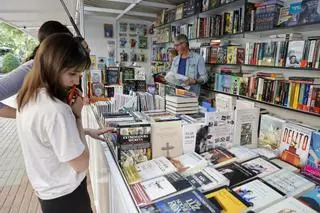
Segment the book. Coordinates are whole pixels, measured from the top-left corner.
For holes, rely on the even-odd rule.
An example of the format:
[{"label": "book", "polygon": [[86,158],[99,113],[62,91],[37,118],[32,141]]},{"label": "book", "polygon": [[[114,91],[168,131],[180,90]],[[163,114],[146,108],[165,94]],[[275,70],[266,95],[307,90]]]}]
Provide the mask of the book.
[{"label": "book", "polygon": [[231,163],[235,161],[236,160],[235,155],[230,152],[224,148],[222,147],[215,147],[209,151],[201,154],[201,156],[211,163],[212,163],[215,168]]},{"label": "book", "polygon": [[285,123],[285,120],[276,117],[271,115],[266,114],[262,114],[264,115],[261,115],[260,123],[259,142],[259,146],[274,150],[278,152],[279,152],[280,142],[282,132],[284,123]]},{"label": "book", "polygon": [[118,124],[117,129],[117,136],[118,156],[119,164],[123,167],[129,167],[148,160],[151,160],[152,155],[151,154],[151,128],[150,124],[144,123],[133,123],[131,124],[125,123],[123,124]]},{"label": "book", "polygon": [[220,187],[229,185],[229,180],[215,169],[212,165],[208,165],[208,166],[197,172],[191,175],[185,177],[192,185],[193,187],[198,189],[201,192],[206,192]]},{"label": "book", "polygon": [[315,8],[319,8],[319,2],[316,0],[302,0],[301,9],[301,14],[300,12],[298,23],[301,24],[313,23],[314,22],[320,21],[320,14],[318,10],[315,10]]},{"label": "book", "polygon": [[143,181],[147,180],[160,176],[175,172],[177,171],[176,167],[165,157],[162,156],[148,161],[136,164],[136,166],[135,167],[140,176],[140,180],[138,181]]},{"label": "book", "polygon": [[203,145],[202,143],[202,149],[203,151],[207,151],[217,146],[226,147],[224,148],[229,148],[233,146],[233,140],[234,118],[234,112],[232,111],[223,111],[221,112],[207,112],[205,115],[206,124],[208,125],[208,135],[207,139]]},{"label": "book", "polygon": [[203,157],[198,154],[194,152],[189,152],[191,153],[186,153],[180,156],[175,158],[171,158],[170,161],[174,164],[178,171],[179,172],[184,176],[187,176],[193,173],[202,169],[206,166],[208,165],[208,163]]},{"label": "book", "polygon": [[205,125],[201,123],[189,123],[187,124],[183,124],[182,128],[183,146],[183,153],[194,152],[196,148],[197,140],[200,137],[197,137],[198,133],[198,131]]},{"label": "book", "polygon": [[183,12],[184,6],[185,5],[181,4],[176,7],[176,11],[175,20],[178,20],[183,18]]},{"label": "book", "polygon": [[153,204],[140,208],[141,213],[159,213],[164,212],[168,213],[189,212],[187,213],[205,212],[218,213],[220,212],[219,208],[207,199],[205,197],[203,194],[196,190],[191,190],[193,191],[188,191],[178,195],[156,202]]},{"label": "book", "polygon": [[[216,106],[217,112],[228,111],[232,111],[233,109],[233,104],[232,97],[228,95],[220,94],[216,94]],[[222,91],[222,89],[220,90],[216,88],[217,90]]]},{"label": "book", "polygon": [[315,186],[316,185],[302,176],[284,169],[281,170],[265,177],[263,179],[270,184],[279,190],[287,196],[290,197],[290,196],[297,197],[309,190],[312,190]]},{"label": "book", "polygon": [[284,198],[284,194],[263,180],[259,178],[254,178],[254,179],[238,185],[231,189],[235,192],[252,206],[251,210],[255,211],[259,211],[283,199]]},{"label": "book", "polygon": [[151,123],[152,130],[153,130],[151,135],[152,147],[152,157],[154,158],[162,156],[171,157],[176,157],[182,155],[182,134],[181,121],[164,121],[162,122],[155,122]]},{"label": "book", "polygon": [[254,108],[252,109],[245,109],[235,110],[235,121],[234,140],[234,144],[237,145],[244,145],[252,147],[257,147],[257,141],[258,131],[259,121],[260,109],[258,108]]},{"label": "book", "polygon": [[170,174],[159,177],[149,180],[145,181],[135,184],[131,185],[130,188],[136,201],[138,206],[144,206],[152,203],[156,200],[167,196],[174,193],[186,191],[191,189],[191,184],[180,175],[180,174],[176,172]]},{"label": "book", "polygon": [[219,203],[219,204],[221,208],[221,212],[226,213],[243,212],[250,207],[250,204],[243,199],[236,193],[229,188],[227,187],[221,187],[221,188],[205,193],[205,197],[210,200],[210,201],[215,203]]},{"label": "book", "polygon": [[106,72],[106,83],[107,85],[111,85],[120,84],[120,72],[119,67],[107,67]]},{"label": "book", "polygon": [[250,179],[254,177],[256,175],[249,170],[239,164],[235,162],[218,168],[217,169],[217,170],[230,180],[230,186],[232,186]]},{"label": "book", "polygon": [[306,165],[303,168],[303,173],[316,179],[320,180],[320,137],[320,133],[318,132],[313,132],[312,135],[311,139],[311,143],[308,156]]},{"label": "book", "polygon": [[91,78],[91,82],[94,83],[103,83],[102,72],[101,70],[90,70]]},{"label": "book", "polygon": [[274,159],[269,160],[272,162],[283,169],[285,169],[289,171],[296,172],[296,173],[300,171],[300,169],[286,162],[276,158]]},{"label": "book", "polygon": [[307,192],[298,198],[298,199],[306,205],[310,207],[315,210],[315,211],[320,212],[320,195],[319,197],[320,191],[320,186],[316,186],[312,191]]},{"label": "book", "polygon": [[304,204],[298,200],[292,197],[290,197],[277,203],[261,211],[260,213],[280,212],[289,212],[306,213],[316,213],[316,211],[315,211]]},{"label": "book", "polygon": [[248,169],[259,177],[263,177],[273,173],[280,170],[281,168],[264,158],[262,157],[258,157],[241,163],[241,165]]},{"label": "book", "polygon": [[295,166],[300,167],[301,167],[306,164],[310,146],[311,139],[311,135],[313,131],[312,129],[308,128],[292,123],[287,123],[284,125],[283,132],[281,137],[280,150],[280,159],[288,162]]},{"label": "book", "polygon": [[181,103],[198,103],[198,98],[196,97],[184,97],[172,96],[166,95],[166,101],[170,101],[171,102],[180,104]]},{"label": "book", "polygon": [[303,54],[304,46],[305,41],[304,40],[302,41],[289,41],[287,53],[286,67],[300,67],[300,63],[303,58]]},{"label": "book", "polygon": [[250,148],[242,146],[238,146],[236,147],[232,147],[232,148],[228,150],[236,156],[236,161],[240,163],[251,159],[260,156],[255,152],[250,149]]}]

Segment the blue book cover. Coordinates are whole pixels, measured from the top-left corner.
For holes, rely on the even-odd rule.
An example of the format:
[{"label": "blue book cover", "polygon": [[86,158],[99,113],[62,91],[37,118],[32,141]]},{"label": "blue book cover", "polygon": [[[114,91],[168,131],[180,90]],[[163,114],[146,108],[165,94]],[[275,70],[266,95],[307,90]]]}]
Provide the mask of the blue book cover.
[{"label": "blue book cover", "polygon": [[140,209],[142,213],[158,213],[163,212],[168,213],[189,212],[187,213],[200,212],[206,212],[219,213],[221,212],[219,208],[209,201],[203,194],[196,190],[192,190],[166,199],[144,207]]},{"label": "blue book cover", "polygon": [[303,170],[303,173],[316,179],[320,180],[320,133],[314,131],[312,134],[311,138],[311,142],[310,146],[309,153],[307,160],[307,162]]},{"label": "blue book cover", "polygon": [[311,191],[306,193],[302,196],[298,198],[301,201],[305,204],[318,212],[320,212],[320,186],[317,186],[316,188]]}]

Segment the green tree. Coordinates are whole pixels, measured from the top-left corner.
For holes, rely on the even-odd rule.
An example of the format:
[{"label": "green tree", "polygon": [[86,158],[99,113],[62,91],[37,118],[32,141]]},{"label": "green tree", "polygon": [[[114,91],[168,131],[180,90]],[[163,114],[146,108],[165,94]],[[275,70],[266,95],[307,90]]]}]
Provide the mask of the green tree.
[{"label": "green tree", "polygon": [[37,46],[38,42],[35,38],[31,36],[26,34],[20,30],[13,27],[5,23],[0,21],[0,47],[6,47],[10,48],[13,53],[14,54],[18,57],[20,61],[22,61],[32,53],[33,49]]},{"label": "green tree", "polygon": [[7,53],[4,57],[3,62],[3,72],[6,73],[7,73],[13,70],[19,66],[20,64],[19,60],[15,55],[11,53]]}]

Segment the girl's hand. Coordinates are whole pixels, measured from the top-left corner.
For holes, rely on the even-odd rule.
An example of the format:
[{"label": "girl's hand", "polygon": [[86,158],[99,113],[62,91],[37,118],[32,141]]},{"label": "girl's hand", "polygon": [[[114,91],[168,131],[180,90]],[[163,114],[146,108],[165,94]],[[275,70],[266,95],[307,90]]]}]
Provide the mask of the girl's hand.
[{"label": "girl's hand", "polygon": [[105,127],[101,129],[85,129],[85,131],[86,135],[87,135],[93,138],[101,141],[106,142],[106,139],[104,137],[100,137],[100,135],[102,135],[106,133],[108,133],[115,132],[115,128],[111,127]]},{"label": "girl's hand", "polygon": [[81,118],[81,113],[83,106],[83,102],[81,97],[79,96],[77,96],[77,97],[73,102],[71,105],[72,110],[77,119]]}]

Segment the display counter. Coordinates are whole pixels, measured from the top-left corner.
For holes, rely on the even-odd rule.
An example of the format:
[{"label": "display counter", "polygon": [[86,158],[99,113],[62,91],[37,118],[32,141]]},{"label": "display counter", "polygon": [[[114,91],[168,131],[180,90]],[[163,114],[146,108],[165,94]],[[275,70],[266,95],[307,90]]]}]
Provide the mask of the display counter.
[{"label": "display counter", "polygon": [[[90,160],[89,169],[93,194],[93,198],[97,213],[134,213],[139,211],[131,194],[124,176],[118,164],[112,149],[108,144],[89,137],[86,137],[90,154]],[[83,109],[83,122],[84,128],[90,128],[97,129],[101,127],[98,119],[91,106],[85,106]]]}]

